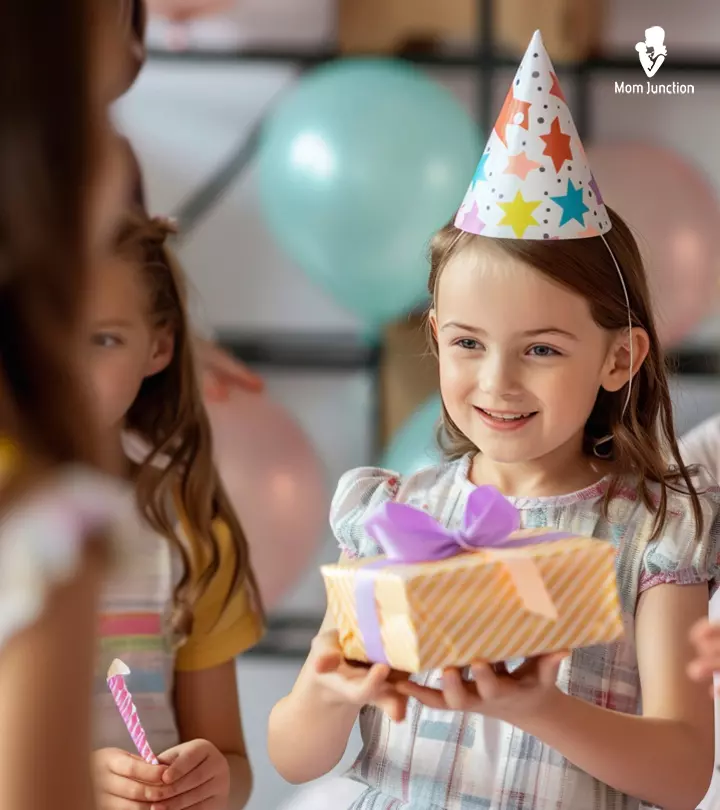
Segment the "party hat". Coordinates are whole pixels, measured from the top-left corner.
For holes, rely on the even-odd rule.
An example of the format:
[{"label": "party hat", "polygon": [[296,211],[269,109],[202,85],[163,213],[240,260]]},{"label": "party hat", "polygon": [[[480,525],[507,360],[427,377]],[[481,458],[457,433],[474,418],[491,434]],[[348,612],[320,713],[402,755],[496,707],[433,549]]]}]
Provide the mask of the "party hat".
[{"label": "party hat", "polygon": [[539,32],[536,31],[519,67],[455,221],[455,225],[463,231],[498,238],[547,239],[569,239],[596,236],[609,231],[611,224],[556,74]]}]

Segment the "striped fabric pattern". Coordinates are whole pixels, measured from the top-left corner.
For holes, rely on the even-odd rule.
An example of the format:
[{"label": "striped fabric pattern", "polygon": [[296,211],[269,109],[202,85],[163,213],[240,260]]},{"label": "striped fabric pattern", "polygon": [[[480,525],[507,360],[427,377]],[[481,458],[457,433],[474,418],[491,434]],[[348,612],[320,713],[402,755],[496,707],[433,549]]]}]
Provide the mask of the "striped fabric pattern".
[{"label": "striped fabric pattern", "polygon": [[[640,810],[642,803],[594,779],[538,739],[510,725],[480,715],[430,710],[411,700],[405,723],[392,723],[382,712],[366,706],[359,717],[364,746],[348,776],[366,786],[360,797],[351,803],[351,810]],[[601,506],[608,482],[604,480],[577,493],[550,498],[511,498],[521,512],[523,527],[549,529],[610,541],[615,549],[615,568],[625,635],[615,643],[578,648],[562,664],[557,685],[565,692],[601,707],[630,714],[640,713],[641,695],[634,635],[634,616],[639,593],[660,583],[708,583],[712,588],[720,576],[717,553],[720,546],[720,491],[713,489],[702,496],[706,530],[697,540],[689,500],[680,494],[670,494],[669,518],[661,536],[651,542],[652,516],[641,502],[634,481],[626,480],[605,517]],[[341,479],[333,502],[331,524],[345,557],[375,557],[380,551],[363,530],[363,518],[381,502],[393,499],[427,510],[448,527],[460,525],[465,503],[472,486],[468,480],[471,457],[426,470],[404,480],[386,471],[372,468],[353,470]],[[432,687],[441,684],[441,672],[433,670],[413,678]],[[591,570],[583,572],[585,584],[592,575]]]},{"label": "striped fabric pattern", "polygon": [[167,541],[144,524],[136,538],[127,538],[130,545],[117,568],[113,569],[102,596],[98,630],[100,638],[96,664],[95,693],[95,748],[117,747],[134,753],[134,747],[107,687],[106,674],[111,662],[116,658],[125,662],[131,671],[126,680],[152,749],[159,753],[177,744],[179,740],[172,703],[172,695],[175,654],[169,629],[169,618],[174,583],[179,573],[178,564]]}]

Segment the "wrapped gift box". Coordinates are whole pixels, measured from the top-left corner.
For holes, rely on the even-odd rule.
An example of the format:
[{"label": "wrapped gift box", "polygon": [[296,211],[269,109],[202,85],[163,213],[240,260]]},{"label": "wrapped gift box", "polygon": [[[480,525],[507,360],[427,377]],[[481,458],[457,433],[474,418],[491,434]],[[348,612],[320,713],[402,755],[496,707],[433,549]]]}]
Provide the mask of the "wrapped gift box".
[{"label": "wrapped gift box", "polygon": [[494,490],[483,486],[471,494],[463,528],[454,532],[444,528],[428,515],[405,504],[386,503],[368,521],[366,528],[385,550],[388,556],[356,560],[322,567],[330,611],[334,617],[345,657],[352,661],[389,663],[394,669],[415,673],[448,666],[464,667],[475,661],[498,662],[615,641],[623,631],[616,584],[614,547],[608,542],[543,530],[517,530],[519,518],[513,506]]}]

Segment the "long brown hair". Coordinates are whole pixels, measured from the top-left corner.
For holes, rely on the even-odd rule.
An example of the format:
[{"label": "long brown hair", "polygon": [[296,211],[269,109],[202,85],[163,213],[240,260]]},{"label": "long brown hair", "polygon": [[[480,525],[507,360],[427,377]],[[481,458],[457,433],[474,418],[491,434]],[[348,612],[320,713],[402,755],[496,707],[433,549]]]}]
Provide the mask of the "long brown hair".
[{"label": "long brown hair", "polygon": [[99,33],[97,3],[86,0],[47,3],[43,0],[24,0],[20,3],[3,3],[0,13],[0,48],[3,64],[0,74],[0,314],[0,433],[21,445],[23,458],[44,465],[71,462],[97,463],[99,445],[88,425],[86,401],[72,359],[79,348],[78,328],[88,261],[90,197],[102,144],[102,111],[97,103],[91,46]]},{"label": "long brown hair", "polygon": [[[121,255],[139,263],[142,278],[149,292],[150,316],[154,326],[171,329],[174,337],[174,350],[171,362],[163,371],[144,380],[141,389],[126,418],[126,429],[140,438],[152,449],[137,473],[137,494],[139,506],[151,525],[174,545],[183,560],[183,575],[175,590],[173,627],[181,641],[192,629],[193,606],[219,571],[221,550],[212,523],[219,519],[229,530],[233,545],[234,569],[231,586],[225,596],[225,605],[240,588],[246,587],[257,611],[262,616],[261,599],[251,565],[247,540],[222,484],[214,463],[210,423],[203,403],[188,320],[186,287],[182,271],[164,241],[173,228],[161,220],[151,220],[140,208],[128,217],[119,238]],[[188,527],[203,552],[201,559],[191,559],[177,532],[177,512],[174,503],[179,505]]]},{"label": "long brown hair", "polygon": [[[585,428],[584,452],[591,454],[600,441],[611,435],[611,441],[602,443],[603,451],[610,450],[619,471],[639,475],[641,500],[655,515],[653,538],[663,529],[667,516],[669,490],[689,493],[698,533],[702,531],[702,514],[698,495],[692,479],[695,470],[686,466],[681,458],[676,437],[664,354],[658,338],[644,265],[636,242],[628,227],[617,213],[608,208],[612,226],[605,238],[622,271],[630,304],[630,316],[633,327],[642,327],[649,336],[649,354],[632,380],[630,401],[626,410],[627,386],[614,393],[601,389]],[[595,324],[606,330],[628,329],[627,305],[621,281],[607,246],[597,237],[550,241],[536,240],[492,239],[492,245],[514,260],[521,261],[583,296],[588,302]],[[488,238],[465,233],[449,223],[434,238],[431,245],[431,269],[428,288],[434,302],[442,271],[453,257],[468,249],[489,250]],[[447,457],[456,458],[477,449],[452,421],[444,406],[440,438]],[[618,492],[621,480],[616,475],[606,491],[605,508]],[[653,496],[648,482],[659,483],[659,499]],[[428,330],[433,351],[437,350],[435,336]]]}]

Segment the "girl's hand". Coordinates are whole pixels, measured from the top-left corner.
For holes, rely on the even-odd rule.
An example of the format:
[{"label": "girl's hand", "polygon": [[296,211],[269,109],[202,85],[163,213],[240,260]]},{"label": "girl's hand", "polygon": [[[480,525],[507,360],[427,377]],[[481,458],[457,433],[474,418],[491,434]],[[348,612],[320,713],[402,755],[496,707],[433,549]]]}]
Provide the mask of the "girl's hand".
[{"label": "girl's hand", "polygon": [[227,758],[208,740],[197,739],[171,748],[158,757],[163,764],[169,766],[163,775],[163,782],[170,791],[171,798],[155,803],[151,810],[184,810],[191,808],[198,810],[226,810],[230,788],[230,770]]},{"label": "girl's hand", "polygon": [[406,674],[393,671],[387,665],[377,664],[370,666],[348,662],[343,656],[336,630],[320,633],[313,641],[311,655],[311,664],[314,668],[317,684],[323,689],[331,702],[339,702],[361,708],[366,705],[373,705],[380,709],[396,722],[401,722],[405,719],[408,697],[398,692],[396,685],[410,677]]},{"label": "girl's hand", "polygon": [[228,399],[230,390],[234,388],[239,388],[253,392],[259,392],[263,390],[264,384],[261,378],[252,372],[241,362],[212,342],[196,337],[195,347],[203,382],[203,390],[206,397],[213,402],[221,402]]},{"label": "girl's hand", "polygon": [[559,694],[556,684],[560,664],[568,653],[563,653],[538,657],[527,661],[511,674],[506,672],[498,673],[496,668],[484,663],[475,664],[471,668],[474,681],[464,681],[458,669],[446,669],[443,675],[443,689],[439,690],[423,686],[410,681],[397,683],[397,691],[414,698],[430,708],[478,713],[513,723],[516,718],[521,718],[546,706],[551,699]]},{"label": "girl's hand", "polygon": [[[697,652],[697,656],[688,666],[688,674],[691,679],[698,681],[711,680],[714,673],[720,674],[720,625],[711,623],[708,619],[703,619],[694,626],[689,637]],[[715,688],[711,687],[711,694],[715,694]],[[717,692],[720,693],[719,686]]]},{"label": "girl's hand", "polygon": [[120,749],[106,748],[93,752],[93,772],[98,810],[150,810],[151,805],[161,801],[172,793],[163,785],[162,776],[168,768],[164,765],[149,765],[142,758]]}]

